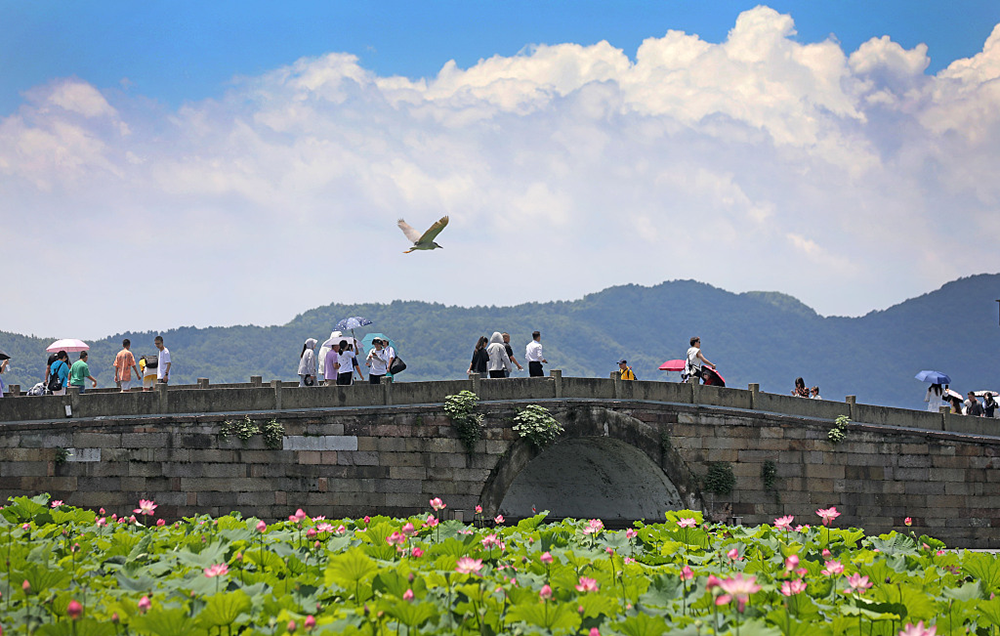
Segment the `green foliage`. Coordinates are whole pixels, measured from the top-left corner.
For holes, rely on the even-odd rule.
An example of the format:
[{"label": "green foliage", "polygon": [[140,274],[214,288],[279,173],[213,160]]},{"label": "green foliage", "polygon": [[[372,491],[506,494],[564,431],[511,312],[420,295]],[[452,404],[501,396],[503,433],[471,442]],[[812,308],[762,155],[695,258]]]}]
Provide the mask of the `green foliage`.
[{"label": "green foliage", "polygon": [[564,431],[563,427],[552,417],[547,409],[538,405],[528,405],[515,416],[513,430],[518,433],[520,437],[528,439],[534,446],[541,448],[549,444]]},{"label": "green foliage", "polygon": [[[13,499],[0,512],[0,548],[8,565],[0,566],[0,623],[10,632],[60,636],[266,634],[304,633],[307,616],[316,634],[411,634],[442,635],[603,633],[636,636],[678,634],[806,635],[861,634],[891,635],[918,621],[942,634],[987,633],[1000,624],[1000,598],[992,598],[1000,581],[997,555],[986,553],[946,552],[895,533],[866,538],[861,530],[819,526],[788,533],[766,526],[737,528],[705,522],[697,511],[669,510],[662,524],[638,524],[638,534],[595,528],[593,521],[570,519],[544,524],[544,514],[513,526],[475,527],[452,520],[430,527],[425,513],[408,518],[279,521],[258,532],[256,519],[195,517],[166,526],[105,523],[92,512],[63,505],[53,509],[47,495]],[[738,576],[744,580],[745,609],[723,594]],[[802,579],[805,591],[786,597],[781,586]],[[70,601],[80,602],[84,615],[76,621],[66,616]],[[820,572],[833,559],[845,568],[842,575]],[[788,572],[785,557],[797,554],[800,570]],[[850,589],[857,577],[867,577],[860,589]]]},{"label": "green foliage", "polygon": [[728,495],[733,491],[736,482],[732,467],[729,462],[714,462],[709,466],[709,470],[704,479],[704,486],[706,491],[713,493],[718,496],[724,496]]},{"label": "green foliage", "polygon": [[769,491],[776,491],[777,473],[776,463],[772,460],[765,460],[762,465],[761,470],[761,476],[764,490]]},{"label": "green foliage", "polygon": [[850,418],[844,415],[841,415],[836,418],[834,427],[829,430],[828,434],[828,438],[831,443],[837,444],[845,440],[847,436],[846,430],[850,424]]},{"label": "green foliage", "polygon": [[484,415],[474,412],[479,400],[476,394],[466,389],[457,394],[446,396],[444,410],[457,430],[459,437],[469,454],[474,453],[476,443],[481,439]]},{"label": "green foliage", "polygon": [[220,430],[220,434],[225,438],[235,435],[244,441],[250,440],[253,436],[261,432],[259,427],[247,414],[244,419],[235,421],[229,420],[224,421]]},{"label": "green foliage", "polygon": [[56,465],[60,465],[66,462],[68,458],[72,455],[67,449],[61,447],[57,447],[54,451],[54,461]]},{"label": "green foliage", "polygon": [[265,445],[268,449],[281,449],[283,446],[283,440],[285,433],[283,425],[275,419],[271,419],[261,427],[261,430]]}]

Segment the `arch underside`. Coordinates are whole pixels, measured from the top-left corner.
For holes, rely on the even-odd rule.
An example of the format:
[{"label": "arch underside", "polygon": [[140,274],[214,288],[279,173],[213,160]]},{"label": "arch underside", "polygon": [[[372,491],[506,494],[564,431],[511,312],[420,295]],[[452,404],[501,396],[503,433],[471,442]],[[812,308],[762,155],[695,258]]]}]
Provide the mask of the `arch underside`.
[{"label": "arch underside", "polygon": [[500,503],[499,511],[506,516],[517,518],[530,516],[533,510],[549,510],[551,517],[601,518],[606,521],[661,520],[665,510],[684,508],[683,498],[663,470],[644,453],[632,445],[610,437],[582,437],[562,440],[547,448],[535,457],[517,474]]}]

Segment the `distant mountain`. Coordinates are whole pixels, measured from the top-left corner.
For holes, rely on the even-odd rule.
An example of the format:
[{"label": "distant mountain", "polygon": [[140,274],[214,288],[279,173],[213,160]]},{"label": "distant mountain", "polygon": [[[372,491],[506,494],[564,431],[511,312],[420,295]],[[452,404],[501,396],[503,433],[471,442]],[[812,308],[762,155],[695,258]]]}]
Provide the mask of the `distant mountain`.
[{"label": "distant mountain", "polygon": [[[450,307],[433,303],[395,301],[388,304],[350,305],[333,304],[307,311],[283,326],[183,327],[163,333],[174,360],[173,382],[192,383],[200,376],[219,383],[247,381],[250,375],[294,380],[303,340],[311,336],[323,342],[340,319],[357,314],[374,320],[369,329],[392,336],[409,367],[398,380],[409,381],[465,377],[476,338],[497,331],[510,331],[516,357],[521,361],[532,330],[540,330],[550,368],[558,368],[568,375],[606,377],[620,357],[627,358],[640,379],[676,380],[678,376],[655,370],[664,360],[683,357],[692,334],[702,337],[704,355],[717,364],[730,386],[743,387],[754,381],[765,391],[788,394],[796,377],[803,376],[809,386],[819,385],[824,398],[842,400],[848,394],[868,403],[920,408],[926,385],[912,378],[921,369],[935,369],[951,374],[956,391],[1000,388],[997,342],[1000,337],[996,299],[1000,297],[1000,274],[984,274],[956,280],[931,293],[858,318],[823,317],[793,297],[774,292],[731,293],[697,281],[670,281],[651,287],[628,285],[609,288],[575,301],[524,304],[512,307]],[[14,364],[4,380],[27,387],[40,380],[44,373],[45,348],[52,340],[0,332],[0,348],[12,356]],[[110,365],[123,337],[130,337],[136,354],[154,353],[152,332],[132,332],[91,343],[90,367],[101,386],[109,386],[113,377]]]}]

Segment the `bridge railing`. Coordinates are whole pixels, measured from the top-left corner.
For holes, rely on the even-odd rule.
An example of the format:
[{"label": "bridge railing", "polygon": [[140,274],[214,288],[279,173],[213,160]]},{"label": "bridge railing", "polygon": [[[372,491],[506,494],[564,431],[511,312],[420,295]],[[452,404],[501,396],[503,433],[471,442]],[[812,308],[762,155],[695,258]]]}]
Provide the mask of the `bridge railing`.
[{"label": "bridge railing", "polygon": [[296,383],[275,380],[265,385],[260,377],[253,377],[249,383],[213,385],[203,378],[195,385],[157,385],[154,391],[121,393],[111,389],[78,393],[74,390],[65,396],[30,397],[23,395],[9,395],[0,400],[0,422],[48,421],[67,418],[124,417],[218,413],[230,413],[444,403],[446,396],[465,390],[473,390],[483,401],[518,401],[559,399],[636,400],[767,412],[812,419],[831,420],[843,415],[858,423],[995,436],[1000,435],[1000,420],[950,414],[945,407],[938,413],[855,403],[851,395],[843,402],[807,399],[759,392],[759,385],[752,384],[746,389],[654,381],[625,381],[601,378],[563,377],[560,370],[552,370],[549,377],[493,380],[474,375],[464,380],[371,384],[363,383],[347,386],[299,388]]}]

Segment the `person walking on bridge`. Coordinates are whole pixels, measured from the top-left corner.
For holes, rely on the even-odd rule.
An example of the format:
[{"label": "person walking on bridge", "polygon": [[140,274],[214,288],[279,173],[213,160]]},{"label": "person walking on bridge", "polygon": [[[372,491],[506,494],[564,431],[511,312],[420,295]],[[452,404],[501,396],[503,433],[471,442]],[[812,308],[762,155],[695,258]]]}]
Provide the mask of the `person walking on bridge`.
[{"label": "person walking on bridge", "polygon": [[[510,344],[510,336],[508,332],[503,332],[502,335],[506,351],[512,364],[516,366],[519,371],[523,371],[523,368],[514,356],[512,347]],[[505,377],[510,377],[511,372],[507,370]]]},{"label": "person walking on bridge", "polygon": [[543,377],[543,364],[548,364],[548,362],[544,357],[540,340],[540,332],[536,330],[532,334],[533,339],[526,347],[525,358],[529,366],[529,377]]},{"label": "person walking on bridge", "polygon": [[701,344],[700,337],[695,336],[690,339],[690,347],[687,352],[687,359],[685,371],[689,382],[699,383],[702,376],[702,366],[706,365],[710,368],[715,369],[715,365],[706,359],[701,351]]},{"label": "person walking on bridge", "polygon": [[491,337],[489,346],[487,347],[489,376],[491,378],[502,378],[507,377],[512,368],[511,361],[507,353],[501,332],[494,332]]},{"label": "person walking on bridge", "polygon": [[157,383],[167,384],[169,380],[169,374],[171,367],[171,359],[169,350],[164,346],[164,342],[162,336],[156,336],[154,340],[154,344],[159,351],[157,363]]},{"label": "person walking on bridge", "polygon": [[315,352],[315,347],[318,341],[313,338],[308,338],[304,343],[300,358],[297,372],[300,378],[299,387],[307,387],[316,385],[317,363]]},{"label": "person walking on bridge", "polygon": [[622,359],[618,362],[620,374],[620,380],[628,380],[632,381],[636,380],[635,375],[631,368],[627,364],[627,359]]},{"label": "person walking on bridge", "polygon": [[134,371],[137,383],[141,375],[137,367],[134,356],[130,351],[130,340],[126,338],[122,343],[123,348],[116,356],[113,366],[115,370],[115,382],[122,392],[129,392],[133,385],[132,372]]}]

